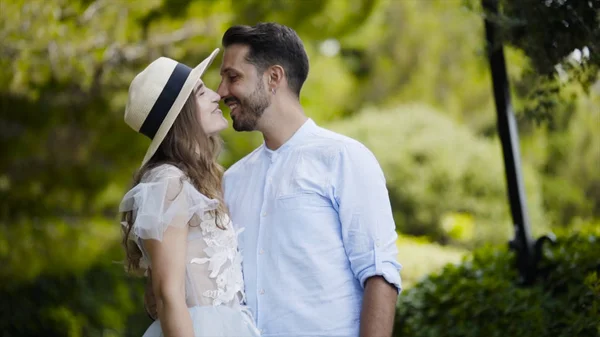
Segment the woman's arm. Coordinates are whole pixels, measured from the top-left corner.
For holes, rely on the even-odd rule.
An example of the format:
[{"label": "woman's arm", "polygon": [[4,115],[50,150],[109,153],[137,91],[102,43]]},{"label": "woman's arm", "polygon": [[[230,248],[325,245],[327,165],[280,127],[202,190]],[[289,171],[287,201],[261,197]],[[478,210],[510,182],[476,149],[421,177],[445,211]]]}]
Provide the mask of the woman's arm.
[{"label": "woman's arm", "polygon": [[151,269],[149,268],[150,272],[147,277],[147,280],[145,285],[144,296],[144,306],[148,315],[150,319],[154,320],[158,319],[156,306],[156,302],[154,294],[153,295],[152,276]]},{"label": "woman's arm", "polygon": [[153,291],[156,301],[156,306],[163,333],[167,337],[194,337],[192,321],[186,304],[185,295],[186,252],[187,246],[187,226],[180,227],[170,226],[165,232],[162,241],[154,240],[144,240],[144,245],[152,262],[151,274]]}]

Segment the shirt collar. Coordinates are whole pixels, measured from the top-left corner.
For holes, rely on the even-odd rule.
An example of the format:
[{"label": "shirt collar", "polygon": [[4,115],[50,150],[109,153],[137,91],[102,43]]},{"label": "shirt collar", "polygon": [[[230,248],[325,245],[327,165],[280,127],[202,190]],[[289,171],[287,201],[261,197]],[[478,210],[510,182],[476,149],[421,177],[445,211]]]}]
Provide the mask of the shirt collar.
[{"label": "shirt collar", "polygon": [[276,150],[269,150],[263,140],[263,148],[270,157],[274,154],[284,153],[286,150],[304,142],[313,130],[315,130],[317,127],[316,123],[309,117],[298,130],[281,146]]}]

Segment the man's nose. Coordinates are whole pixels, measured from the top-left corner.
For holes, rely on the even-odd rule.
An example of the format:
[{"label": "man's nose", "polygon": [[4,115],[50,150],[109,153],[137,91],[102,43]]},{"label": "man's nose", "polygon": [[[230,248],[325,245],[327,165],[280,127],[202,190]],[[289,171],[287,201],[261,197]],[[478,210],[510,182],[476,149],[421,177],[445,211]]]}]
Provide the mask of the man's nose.
[{"label": "man's nose", "polygon": [[229,90],[228,92],[227,87],[224,82],[225,81],[221,81],[217,90],[217,93],[220,97],[221,98],[227,97],[229,94]]}]

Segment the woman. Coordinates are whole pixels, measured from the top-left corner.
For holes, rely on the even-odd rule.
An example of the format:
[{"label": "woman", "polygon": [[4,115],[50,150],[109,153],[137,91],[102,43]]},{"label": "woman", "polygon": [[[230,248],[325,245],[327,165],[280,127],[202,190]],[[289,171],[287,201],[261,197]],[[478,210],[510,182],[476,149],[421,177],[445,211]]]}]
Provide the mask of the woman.
[{"label": "woman", "polygon": [[124,244],[127,254],[128,270],[132,272],[141,271],[152,277],[152,285],[159,319],[148,328],[143,336],[259,336],[250,315],[242,303],[244,297],[240,254],[237,249],[237,236],[227,214],[221,188],[222,170],[216,160],[221,145],[218,133],[228,126],[219,107],[219,95],[205,86],[200,78],[218,52],[218,48],[197,67],[192,69],[171,59],[162,57],[153,62],[131,82],[124,120],[132,129],[152,139],[141,166],[134,178],[134,186],[124,197],[120,206],[123,217]]}]

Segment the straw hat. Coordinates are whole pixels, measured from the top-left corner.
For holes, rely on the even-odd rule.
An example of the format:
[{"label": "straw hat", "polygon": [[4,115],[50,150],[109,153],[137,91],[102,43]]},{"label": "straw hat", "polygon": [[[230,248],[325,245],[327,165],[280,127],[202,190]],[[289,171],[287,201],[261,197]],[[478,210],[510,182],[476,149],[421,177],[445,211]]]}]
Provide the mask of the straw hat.
[{"label": "straw hat", "polygon": [[209,56],[193,69],[172,59],[165,57],[161,57],[155,60],[134,78],[129,88],[129,93],[124,116],[125,122],[135,131],[145,135],[152,140],[143,160],[143,166],[154,154],[172,126],[198,81],[219,52],[218,47]]}]

